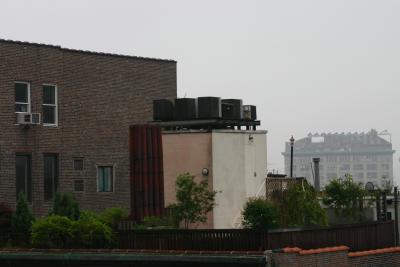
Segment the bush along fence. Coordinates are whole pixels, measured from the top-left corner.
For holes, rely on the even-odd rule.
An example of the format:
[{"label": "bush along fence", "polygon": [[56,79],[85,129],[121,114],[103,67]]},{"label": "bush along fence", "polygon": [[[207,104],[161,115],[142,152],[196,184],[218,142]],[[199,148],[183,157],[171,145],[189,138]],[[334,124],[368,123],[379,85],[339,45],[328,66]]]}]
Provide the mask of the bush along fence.
[{"label": "bush along fence", "polygon": [[118,233],[118,247],[122,249],[140,249],[163,250],[207,250],[230,251],[258,251],[276,249],[286,247],[299,247],[307,249],[343,245],[347,246],[353,251],[390,247],[395,245],[394,225],[394,221],[387,221],[385,222],[376,222],[336,226],[304,229],[271,230],[266,232],[243,229],[199,230],[174,230],[170,229],[156,230],[129,230],[128,224],[122,224]]}]

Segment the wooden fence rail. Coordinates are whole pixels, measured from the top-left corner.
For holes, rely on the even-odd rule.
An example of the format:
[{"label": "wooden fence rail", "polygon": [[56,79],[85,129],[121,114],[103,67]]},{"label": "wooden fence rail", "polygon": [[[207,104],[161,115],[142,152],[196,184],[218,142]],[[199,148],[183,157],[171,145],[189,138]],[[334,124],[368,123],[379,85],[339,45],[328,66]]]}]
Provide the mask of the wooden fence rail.
[{"label": "wooden fence rail", "polygon": [[126,230],[120,230],[118,234],[119,242],[119,248],[163,250],[211,250],[226,251],[230,250],[241,251],[278,249],[279,248],[296,246],[306,249],[342,245],[349,246],[351,250],[363,250],[394,246],[395,238],[393,221],[376,222],[307,229],[297,229],[275,230],[264,232],[242,229],[191,230]]}]

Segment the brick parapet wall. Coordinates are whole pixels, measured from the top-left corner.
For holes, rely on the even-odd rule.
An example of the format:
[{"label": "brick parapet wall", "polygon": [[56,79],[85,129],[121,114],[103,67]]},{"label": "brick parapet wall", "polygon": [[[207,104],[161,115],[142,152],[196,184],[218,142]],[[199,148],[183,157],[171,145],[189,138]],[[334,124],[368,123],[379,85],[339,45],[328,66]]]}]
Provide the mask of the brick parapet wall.
[{"label": "brick parapet wall", "polygon": [[274,267],[330,267],[365,267],[369,266],[380,267],[391,267],[400,266],[400,247],[354,252],[348,253],[348,247],[342,246],[337,247],[323,248],[318,249],[304,250],[297,248],[285,248],[281,250],[267,252],[268,262],[269,260],[269,266]]}]

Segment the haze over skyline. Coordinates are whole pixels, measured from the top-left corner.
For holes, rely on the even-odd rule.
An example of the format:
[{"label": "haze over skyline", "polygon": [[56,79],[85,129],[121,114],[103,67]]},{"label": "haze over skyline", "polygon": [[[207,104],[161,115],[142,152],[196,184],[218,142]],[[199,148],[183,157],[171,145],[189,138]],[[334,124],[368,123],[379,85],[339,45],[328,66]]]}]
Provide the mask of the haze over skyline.
[{"label": "haze over skyline", "polygon": [[[255,104],[262,129],[268,130],[268,169],[283,172],[284,166],[282,153],[286,141],[293,135],[297,139],[304,137],[310,132],[367,132],[372,128],[380,132],[387,129],[391,134],[393,149],[400,150],[400,125],[398,121],[400,93],[398,89],[400,85],[400,2],[392,0],[378,1],[367,0],[237,1],[80,1],[52,1],[48,0],[30,1],[0,0],[1,8],[0,25],[0,38],[59,45],[68,48],[159,58],[173,59],[178,62],[178,97],[218,96],[225,98],[242,98],[245,104]],[[393,160],[395,181],[400,184],[399,152],[395,152]]]}]

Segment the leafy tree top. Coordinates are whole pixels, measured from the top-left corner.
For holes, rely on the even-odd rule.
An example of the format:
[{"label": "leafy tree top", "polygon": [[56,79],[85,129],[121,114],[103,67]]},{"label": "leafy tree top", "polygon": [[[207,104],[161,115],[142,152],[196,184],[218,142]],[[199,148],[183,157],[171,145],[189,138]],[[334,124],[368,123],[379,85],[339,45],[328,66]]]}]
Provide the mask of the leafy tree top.
[{"label": "leafy tree top", "polygon": [[194,176],[187,173],[178,176],[176,182],[176,203],[169,206],[172,210],[174,216],[178,223],[183,222],[186,229],[188,228],[190,224],[206,222],[207,218],[206,214],[212,210],[215,205],[215,197],[218,192],[213,190],[210,190],[208,186],[208,181],[204,179],[197,183]]},{"label": "leafy tree top", "polygon": [[243,217],[243,227],[247,228],[264,231],[265,230],[276,228],[278,225],[277,221],[278,213],[277,207],[272,203],[264,199],[260,198],[251,198],[245,205],[242,213]]},{"label": "leafy tree top", "polygon": [[351,219],[356,220],[361,216],[363,199],[367,194],[366,190],[361,185],[354,182],[351,175],[346,174],[344,178],[337,179],[331,180],[329,184],[325,186],[323,201],[323,203],[333,209],[337,215]]}]

